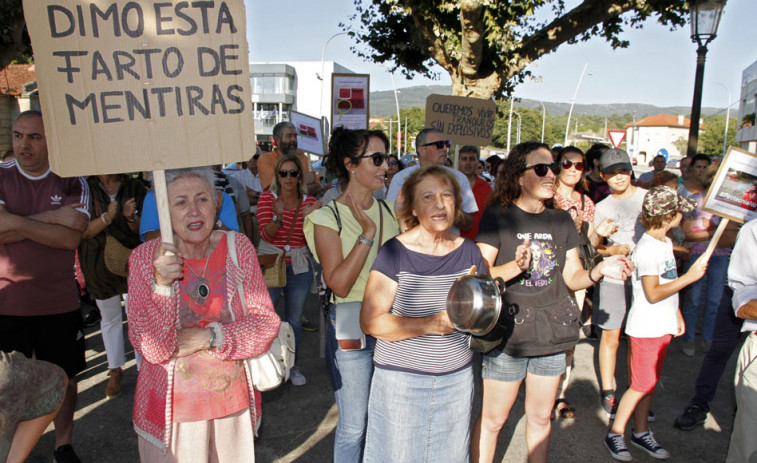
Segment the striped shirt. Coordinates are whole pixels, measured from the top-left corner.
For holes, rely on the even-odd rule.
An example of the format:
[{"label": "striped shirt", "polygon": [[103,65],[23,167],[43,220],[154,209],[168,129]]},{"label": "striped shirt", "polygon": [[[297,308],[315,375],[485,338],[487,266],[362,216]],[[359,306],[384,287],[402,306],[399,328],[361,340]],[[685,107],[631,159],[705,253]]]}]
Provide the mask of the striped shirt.
[{"label": "striped shirt", "polygon": [[[281,249],[284,249],[290,229],[293,225],[295,210],[285,210],[282,216],[282,224],[273,240],[266,232],[266,227],[273,217],[273,205],[277,198],[276,194],[270,191],[267,191],[259,196],[257,215],[261,238]],[[303,227],[304,217],[302,211],[302,207],[315,203],[317,200],[311,196],[303,195],[303,199],[294,229],[291,236],[289,243],[290,248],[295,249],[307,246],[303,232]],[[287,263],[291,259],[287,257]]]},{"label": "striped shirt", "polygon": [[[433,256],[419,253],[408,249],[394,237],[381,248],[372,269],[385,275],[398,283],[391,313],[403,317],[428,317],[446,310],[446,300],[450,288],[457,278],[467,274],[472,265],[482,268],[486,268],[479,250],[473,242],[466,239],[461,246],[444,256]],[[469,365],[472,360],[472,353],[468,345],[468,334],[454,330],[449,336],[425,335],[394,342],[377,340],[374,356],[375,367],[435,375],[453,373]]]}]

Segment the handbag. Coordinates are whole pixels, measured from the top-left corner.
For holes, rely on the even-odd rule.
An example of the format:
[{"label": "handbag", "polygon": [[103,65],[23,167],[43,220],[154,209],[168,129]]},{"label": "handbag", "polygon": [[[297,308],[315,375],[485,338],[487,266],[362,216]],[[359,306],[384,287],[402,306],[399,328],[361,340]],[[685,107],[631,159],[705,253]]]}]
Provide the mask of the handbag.
[{"label": "handbag", "polygon": [[[268,351],[258,356],[245,360],[254,388],[260,391],[268,391],[276,388],[288,380],[291,369],[295,361],[295,341],[293,329],[289,323],[282,321],[280,327],[279,332]],[[227,235],[227,248],[233,263],[238,265],[235,241],[235,232],[229,231]],[[237,288],[244,311],[247,315],[247,308],[242,284],[240,283]]]},{"label": "handbag", "polygon": [[[132,251],[133,250],[124,245],[109,233],[107,224],[105,228],[106,239],[104,251],[104,262],[108,271],[115,275],[123,277],[128,277],[128,260]],[[99,217],[102,214],[100,205],[95,197],[96,212]]]},{"label": "handbag", "polygon": [[[582,265],[585,270],[590,270],[603,260],[603,257],[592,244],[588,236],[589,226],[589,222],[582,222],[581,229],[579,234],[580,242],[577,249]],[[584,196],[585,195],[581,194],[582,208],[582,212],[585,204]]]},{"label": "handbag", "polygon": [[114,237],[107,232],[107,226],[106,228],[106,241],[104,251],[104,259],[106,268],[113,274],[123,277],[128,277],[128,261],[132,250],[124,245]]},{"label": "handbag", "polygon": [[[272,266],[263,269],[264,280],[267,288],[280,288],[286,286],[286,263],[285,259],[287,252],[286,250],[283,253],[275,254],[275,260]],[[287,249],[295,227],[301,205],[298,203],[288,235],[284,248]],[[267,258],[262,261],[266,262]]]}]

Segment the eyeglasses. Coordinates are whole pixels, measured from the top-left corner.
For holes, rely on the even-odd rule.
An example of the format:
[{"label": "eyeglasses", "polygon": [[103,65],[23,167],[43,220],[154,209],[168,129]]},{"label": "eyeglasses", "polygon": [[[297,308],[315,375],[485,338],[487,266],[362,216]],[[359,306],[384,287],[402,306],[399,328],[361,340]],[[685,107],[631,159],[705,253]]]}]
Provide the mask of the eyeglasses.
[{"label": "eyeglasses", "polygon": [[439,141],[426,143],[421,145],[423,147],[430,146],[434,146],[438,149],[442,149],[445,147],[449,148],[451,145],[451,141],[449,140],[441,140]]},{"label": "eyeglasses", "polygon": [[357,157],[358,159],[367,158],[371,158],[373,162],[374,166],[378,167],[380,166],[388,159],[388,155],[386,153],[376,152],[369,155],[365,155]]},{"label": "eyeglasses", "polygon": [[398,164],[398,162],[396,161],[388,161],[388,166],[397,166]]},{"label": "eyeglasses", "polygon": [[545,163],[536,164],[523,168],[522,172],[533,169],[535,174],[539,177],[544,177],[550,169],[554,175],[559,172],[559,165],[556,163],[547,164]]},{"label": "eyeglasses", "polygon": [[584,166],[583,162],[573,162],[569,160],[565,159],[563,159],[560,163],[561,168],[566,169],[573,167],[578,171],[582,171],[584,170]]},{"label": "eyeglasses", "polygon": [[288,176],[290,176],[294,178],[299,176],[300,171],[296,169],[292,169],[290,170],[281,170],[277,173],[281,178],[285,178]]}]

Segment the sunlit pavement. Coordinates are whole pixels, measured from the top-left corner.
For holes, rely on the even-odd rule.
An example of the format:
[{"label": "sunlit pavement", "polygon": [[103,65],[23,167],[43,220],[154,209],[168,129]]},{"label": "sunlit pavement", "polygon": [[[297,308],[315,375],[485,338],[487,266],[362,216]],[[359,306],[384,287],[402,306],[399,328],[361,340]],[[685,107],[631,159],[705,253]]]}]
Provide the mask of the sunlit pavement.
[{"label": "sunlit pavement", "polygon": [[[299,388],[288,384],[274,391],[263,394],[263,425],[256,446],[256,462],[327,462],[331,460],[334,432],[337,416],[325,361],[319,357],[320,332],[303,332],[302,369],[308,384]],[[651,426],[659,442],[670,451],[672,462],[716,462],[724,460],[732,424],[734,406],[732,382],[736,355],[731,359],[712,406],[713,411],[705,425],[687,433],[673,428],[674,419],[684,410],[693,394],[693,384],[703,358],[701,352],[691,359],[682,355],[680,341],[673,340],[663,371],[662,383],[658,387],[652,406],[658,421]],[[74,447],[83,462],[124,463],[138,461],[137,440],[132,427],[131,412],[137,372],[133,356],[129,347],[121,398],[105,400],[104,389],[108,379],[106,361],[99,329],[90,327],[87,331],[88,369],[79,376],[79,399],[74,434]],[[601,443],[609,425],[599,404],[595,355],[598,342],[582,340],[576,348],[576,362],[566,399],[577,409],[577,419],[554,421],[550,451],[550,462],[591,462],[612,461]],[[496,461],[526,462],[523,393],[521,389],[521,396],[514,407],[510,418],[500,436]],[[53,435],[51,428],[43,436],[28,461],[49,463],[52,457]],[[617,382],[622,392],[626,383],[625,341],[621,343]],[[311,320],[317,317],[316,296],[310,296],[306,313]],[[631,447],[635,461],[654,461],[650,457]],[[480,390],[478,386],[474,408],[474,417],[480,410]]]}]

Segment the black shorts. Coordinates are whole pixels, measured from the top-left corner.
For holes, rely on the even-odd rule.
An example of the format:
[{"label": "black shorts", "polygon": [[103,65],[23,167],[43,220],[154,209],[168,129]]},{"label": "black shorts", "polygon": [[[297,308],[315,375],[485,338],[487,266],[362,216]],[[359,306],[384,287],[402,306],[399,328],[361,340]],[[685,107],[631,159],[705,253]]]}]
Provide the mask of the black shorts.
[{"label": "black shorts", "polygon": [[33,316],[14,316],[0,315],[0,350],[8,352],[16,350],[31,358],[33,353],[37,359],[47,361],[62,367],[70,379],[85,369],[85,345],[83,327],[83,321],[80,311],[76,310],[62,314]]}]

